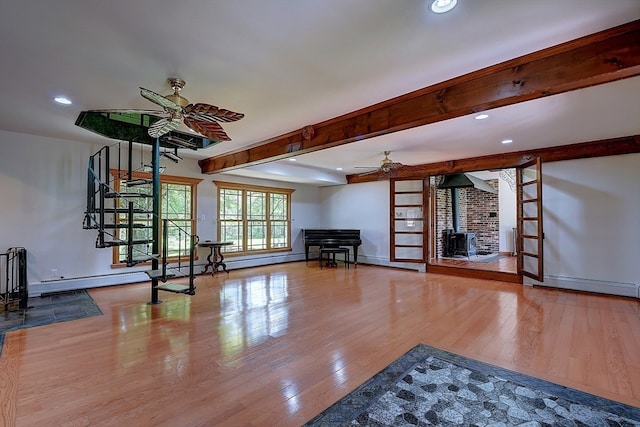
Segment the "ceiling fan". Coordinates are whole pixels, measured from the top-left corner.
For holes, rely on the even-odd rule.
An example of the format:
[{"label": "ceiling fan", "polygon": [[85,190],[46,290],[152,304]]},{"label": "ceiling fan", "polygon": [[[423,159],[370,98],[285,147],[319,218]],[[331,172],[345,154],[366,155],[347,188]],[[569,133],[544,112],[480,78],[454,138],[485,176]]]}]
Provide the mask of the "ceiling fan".
[{"label": "ceiling fan", "polygon": [[92,110],[93,112],[126,113],[144,114],[159,117],[160,119],[151,124],[148,129],[149,137],[158,138],[176,129],[181,122],[194,132],[216,141],[230,141],[231,139],[223,129],[219,122],[230,122],[242,119],[244,114],[235,112],[208,104],[202,103],[191,104],[187,99],[180,95],[180,91],[187,84],[184,80],[177,78],[169,78],[168,82],[174,92],[166,96],[161,95],[148,89],[140,88],[140,95],[161,107],[162,111],[125,109],[105,110]]},{"label": "ceiling fan", "polygon": [[[372,171],[365,172],[358,175],[365,175],[382,172],[388,174],[398,169],[404,165],[398,162],[393,161],[388,157],[391,152],[389,151],[384,151],[383,153],[385,157],[380,161],[380,166],[376,168]],[[355,167],[358,168],[365,168],[369,169],[374,167]]]}]

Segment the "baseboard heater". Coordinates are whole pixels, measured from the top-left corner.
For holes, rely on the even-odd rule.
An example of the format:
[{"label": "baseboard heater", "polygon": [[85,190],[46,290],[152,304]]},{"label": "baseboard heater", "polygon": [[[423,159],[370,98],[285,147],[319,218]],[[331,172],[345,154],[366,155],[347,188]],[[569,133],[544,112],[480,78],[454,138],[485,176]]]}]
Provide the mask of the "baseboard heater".
[{"label": "baseboard heater", "polygon": [[640,298],[640,284],[587,279],[553,276],[545,276],[544,282],[539,282],[532,279],[525,278],[525,284],[530,284],[534,285],[589,292],[628,297],[636,298]]}]

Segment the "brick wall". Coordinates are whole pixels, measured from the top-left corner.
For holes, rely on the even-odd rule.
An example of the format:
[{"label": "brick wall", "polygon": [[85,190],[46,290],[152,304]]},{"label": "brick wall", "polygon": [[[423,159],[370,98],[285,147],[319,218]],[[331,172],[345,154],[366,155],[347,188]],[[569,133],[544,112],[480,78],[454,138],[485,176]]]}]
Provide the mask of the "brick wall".
[{"label": "brick wall", "polygon": [[[498,194],[491,193],[473,188],[468,188],[466,192],[466,204],[467,231],[471,231],[476,233],[477,241],[477,249],[479,253],[485,252],[494,253],[499,252],[499,199]],[[499,184],[496,178],[491,180],[485,180],[493,187],[498,189]]]},{"label": "brick wall", "polygon": [[[499,249],[499,201],[498,194],[494,194],[473,188],[458,188],[459,231],[475,232],[477,239],[477,251],[482,252],[498,253]],[[437,257],[442,257],[442,232],[446,229],[453,229],[451,198],[451,193],[449,189],[435,189],[436,199],[436,251]],[[499,184],[497,178],[485,181],[498,190]]]}]

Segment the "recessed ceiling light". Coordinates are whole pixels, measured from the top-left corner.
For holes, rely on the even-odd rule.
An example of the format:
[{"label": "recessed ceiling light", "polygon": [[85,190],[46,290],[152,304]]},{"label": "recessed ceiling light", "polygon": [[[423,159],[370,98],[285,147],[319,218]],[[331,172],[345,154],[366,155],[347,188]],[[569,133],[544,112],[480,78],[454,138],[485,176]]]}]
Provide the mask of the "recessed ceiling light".
[{"label": "recessed ceiling light", "polygon": [[480,114],[474,117],[477,120],[483,120],[488,118],[490,116],[487,114],[482,113],[484,114]]},{"label": "recessed ceiling light", "polygon": [[294,162],[298,160],[295,158],[289,158],[288,160]]},{"label": "recessed ceiling light", "polygon": [[433,0],[431,4],[431,10],[435,13],[445,13],[451,10],[456,6],[457,2],[457,0]]},{"label": "recessed ceiling light", "polygon": [[69,98],[62,96],[58,96],[54,98],[54,101],[60,104],[67,105],[73,104],[72,103],[72,102]]},{"label": "recessed ceiling light", "polygon": [[504,139],[500,142],[503,144],[508,144],[513,142],[513,140],[511,139]]},{"label": "recessed ceiling light", "polygon": [[341,171],[344,169],[341,167],[337,167],[336,170]]}]

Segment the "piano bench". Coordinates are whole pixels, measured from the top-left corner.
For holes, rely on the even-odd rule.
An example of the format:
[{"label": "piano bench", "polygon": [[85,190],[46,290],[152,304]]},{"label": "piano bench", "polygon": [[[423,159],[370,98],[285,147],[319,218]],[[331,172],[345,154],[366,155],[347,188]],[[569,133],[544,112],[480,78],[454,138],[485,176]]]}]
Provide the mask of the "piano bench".
[{"label": "piano bench", "polygon": [[[340,253],[344,255],[344,260],[345,268],[349,269],[349,252],[350,252],[349,248],[338,247],[336,248],[320,248],[319,253],[319,264],[321,269],[323,268],[324,254],[328,254],[326,260],[328,265],[337,267],[336,260],[336,254]],[[330,259],[330,255],[332,255],[332,259]]]}]

